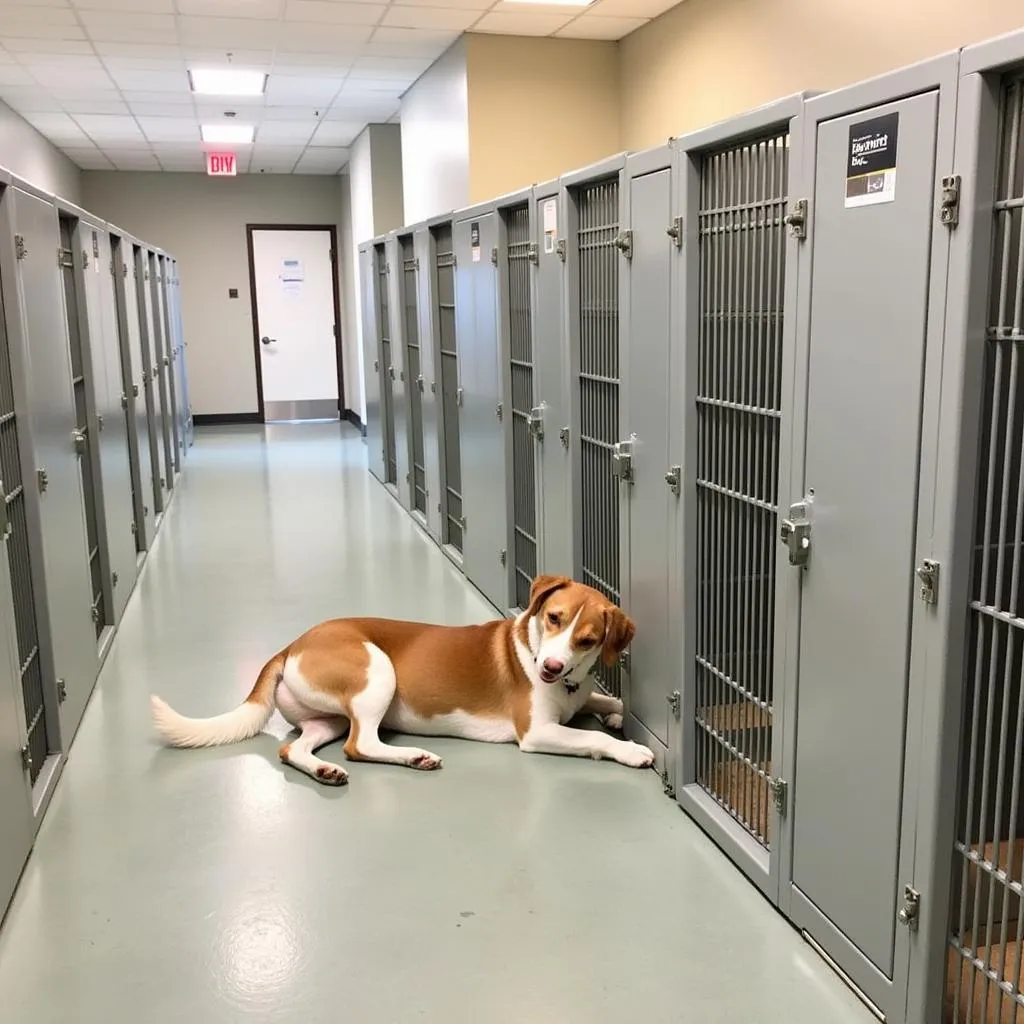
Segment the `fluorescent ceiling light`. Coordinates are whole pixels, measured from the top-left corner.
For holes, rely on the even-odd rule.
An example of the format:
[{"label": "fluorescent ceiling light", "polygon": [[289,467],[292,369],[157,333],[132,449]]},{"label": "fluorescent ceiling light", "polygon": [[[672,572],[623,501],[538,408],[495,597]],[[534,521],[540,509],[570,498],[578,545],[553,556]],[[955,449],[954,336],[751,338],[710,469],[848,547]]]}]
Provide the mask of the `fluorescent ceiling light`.
[{"label": "fluorescent ceiling light", "polygon": [[227,69],[191,69],[189,73],[192,91],[197,94],[228,96],[259,96],[265,92],[267,76],[264,72],[229,68]]},{"label": "fluorescent ceiling light", "polygon": [[248,144],[253,141],[254,129],[252,125],[236,124],[219,124],[215,125],[201,125],[202,142],[206,143],[227,144]]}]

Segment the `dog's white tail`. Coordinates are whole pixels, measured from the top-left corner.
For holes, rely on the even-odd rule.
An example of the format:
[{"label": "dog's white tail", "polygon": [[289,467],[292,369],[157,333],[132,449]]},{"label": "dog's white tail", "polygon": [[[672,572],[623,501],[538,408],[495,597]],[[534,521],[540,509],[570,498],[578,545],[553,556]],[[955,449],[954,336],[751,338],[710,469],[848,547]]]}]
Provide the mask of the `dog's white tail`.
[{"label": "dog's white tail", "polygon": [[151,696],[151,713],[155,729],[168,744],[175,747],[207,747],[232,744],[253,737],[265,727],[275,708],[275,690],[282,677],[285,661],[285,652],[281,652],[264,666],[250,694],[240,706],[229,712],[206,719],[187,718],[177,713],[164,701],[155,695]]}]

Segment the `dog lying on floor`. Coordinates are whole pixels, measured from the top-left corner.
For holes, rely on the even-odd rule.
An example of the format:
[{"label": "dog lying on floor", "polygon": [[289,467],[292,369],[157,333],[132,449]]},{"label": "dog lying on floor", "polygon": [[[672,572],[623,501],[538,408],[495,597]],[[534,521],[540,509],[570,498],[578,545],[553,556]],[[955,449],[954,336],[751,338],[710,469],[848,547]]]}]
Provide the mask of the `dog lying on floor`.
[{"label": "dog lying on floor", "polygon": [[635,635],[634,622],[596,590],[564,577],[540,575],[533,581],[528,609],[517,617],[474,626],[452,627],[382,619],[358,618],[329,620],[308,631],[266,663],[246,701],[233,711],[206,719],[186,719],[155,695],[150,699],[155,728],[168,744],[182,748],[233,744],[260,733],[276,708],[301,735],[280,747],[280,759],[326,785],[342,785],[348,780],[344,768],[315,756],[318,749],[348,733],[344,748],[348,759],[398,764],[422,770],[440,769],[442,759],[424,749],[386,744],[377,735],[380,727],[404,734],[453,737],[489,742],[517,742],[522,751],[605,758],[639,769],[651,766],[655,757],[649,748],[599,731],[569,728],[566,724],[580,712],[595,712],[609,728],[622,728],[623,702],[594,690],[592,672],[599,657],[612,666]]}]

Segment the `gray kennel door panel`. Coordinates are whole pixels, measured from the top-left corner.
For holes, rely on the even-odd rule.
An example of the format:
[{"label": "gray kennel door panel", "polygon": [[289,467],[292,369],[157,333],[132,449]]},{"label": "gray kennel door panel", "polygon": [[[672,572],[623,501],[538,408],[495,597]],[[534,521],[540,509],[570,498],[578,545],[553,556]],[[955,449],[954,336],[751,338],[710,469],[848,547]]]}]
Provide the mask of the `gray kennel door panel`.
[{"label": "gray kennel door panel", "polygon": [[[811,560],[802,577],[792,878],[795,888],[887,978],[893,973],[909,663],[922,385],[931,230],[935,216],[934,185],[937,97],[930,93],[819,124],[814,191],[805,483],[814,496]],[[889,114],[898,115],[898,164],[893,200],[860,205],[856,195],[848,199],[847,161],[852,139],[869,121]]]},{"label": "gray kennel door panel", "polygon": [[664,231],[672,219],[672,169],[668,168],[627,180],[633,247],[632,259],[622,267],[629,288],[628,365],[626,377],[629,435],[635,435],[633,452],[634,482],[629,488],[629,610],[639,629],[630,647],[631,661],[628,682],[627,710],[663,744],[668,745],[669,695],[674,688],[675,670],[669,662],[669,566],[674,554],[666,545],[674,534],[669,528],[670,501],[676,501],[664,478],[669,462],[668,447],[671,277],[674,248]]},{"label": "gray kennel door panel", "polygon": [[[507,561],[507,508],[505,478],[505,441],[502,420],[502,384],[498,337],[497,272],[490,255],[497,242],[497,213],[490,214],[455,224],[456,282],[456,311],[463,404],[459,417],[462,473],[462,506],[466,524],[463,545],[465,574],[496,607],[505,612],[508,605],[507,575],[502,552]],[[473,229],[480,233],[474,247]]]},{"label": "gray kennel door panel", "polygon": [[385,461],[381,419],[380,358],[376,320],[376,268],[373,248],[359,251],[359,276],[362,304],[362,336],[365,406],[365,424],[369,471],[379,480],[383,482],[385,478]]},{"label": "gray kennel door panel", "polygon": [[56,678],[64,680],[68,694],[60,709],[64,745],[73,737],[98,674],[98,656],[95,627],[92,618],[92,597],[82,481],[73,435],[77,427],[61,279],[56,256],[61,241],[55,207],[27,193],[17,193],[15,211],[18,233],[24,237],[27,254],[18,265],[28,349],[30,418],[37,464],[46,475],[39,502],[47,598]]},{"label": "gray kennel door panel", "polygon": [[539,516],[539,568],[542,573],[573,576],[570,446],[568,442],[570,415],[568,396],[568,365],[565,310],[565,261],[558,251],[558,240],[565,238],[566,227],[559,192],[537,195],[533,223],[538,250],[533,335],[535,400],[542,410],[544,435],[538,446],[541,504]]},{"label": "gray kennel door panel", "polygon": [[132,529],[134,522],[128,427],[121,401],[122,379],[115,300],[110,284],[110,243],[108,233],[84,224],[80,230],[90,252],[90,261],[84,273],[85,294],[89,323],[89,344],[92,364],[95,405],[101,427],[99,437],[99,455],[107,544],[111,571],[115,580],[113,584],[113,621],[118,623],[132,590],[137,572],[137,554],[135,537]]}]

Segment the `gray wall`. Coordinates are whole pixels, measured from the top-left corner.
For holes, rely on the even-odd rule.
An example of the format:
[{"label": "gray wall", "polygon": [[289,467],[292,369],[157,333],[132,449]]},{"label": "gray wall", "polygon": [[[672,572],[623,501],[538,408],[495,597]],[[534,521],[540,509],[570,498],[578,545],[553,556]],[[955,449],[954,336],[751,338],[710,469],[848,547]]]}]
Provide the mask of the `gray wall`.
[{"label": "gray wall", "polygon": [[81,172],[78,167],[8,106],[0,101],[0,164],[39,188],[77,203],[81,200]]},{"label": "gray wall", "polygon": [[[190,398],[195,414],[224,414],[257,412],[257,398],[246,233],[248,223],[340,225],[342,176],[241,175],[234,178],[213,178],[197,173],[85,172],[82,176],[83,206],[127,231],[174,253],[179,262],[186,337]],[[346,403],[353,408],[359,397],[359,383],[346,377]],[[343,346],[358,346],[357,337],[343,335]],[[228,289],[239,289],[239,299],[228,299]],[[344,254],[339,231],[339,253]]]},{"label": "gray wall", "polygon": [[410,224],[468,205],[470,193],[470,145],[466,42],[461,37],[420,78],[407,92],[401,102],[401,141],[404,166],[417,172],[406,175],[403,188],[406,220]]}]

